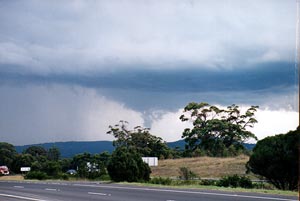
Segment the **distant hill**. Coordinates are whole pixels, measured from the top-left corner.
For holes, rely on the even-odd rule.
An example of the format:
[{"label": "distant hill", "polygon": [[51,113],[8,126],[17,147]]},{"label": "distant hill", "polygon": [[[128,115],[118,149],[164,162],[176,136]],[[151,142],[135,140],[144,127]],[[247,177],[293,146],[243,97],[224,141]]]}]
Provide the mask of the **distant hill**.
[{"label": "distant hill", "polygon": [[180,141],[170,142],[167,143],[168,147],[173,148],[179,147],[179,149],[184,150],[185,146],[185,141],[183,140],[178,140]]},{"label": "distant hill", "polygon": [[244,146],[247,148],[245,149],[252,150],[254,148],[256,144],[244,143]]},{"label": "distant hill", "polygon": [[[93,154],[100,153],[106,151],[110,152],[111,153],[114,149],[114,148],[111,141],[72,141],[68,142],[61,142],[47,143],[35,144],[19,146],[15,146],[16,149],[18,153],[20,153],[27,148],[31,146],[41,146],[45,148],[46,149],[48,149],[55,146],[59,149],[63,158],[69,158],[74,156],[74,155],[86,152]],[[179,147],[179,149],[184,150],[185,144],[184,140],[181,140],[173,142],[168,142],[167,145],[171,148]],[[252,150],[255,145],[256,144],[249,144],[245,143],[244,145],[247,149]]]},{"label": "distant hill", "polygon": [[[170,148],[174,148],[178,147],[183,150],[185,147],[185,141],[183,140],[178,140],[180,141],[170,142],[167,143]],[[256,144],[245,143],[242,145],[244,145],[246,149],[251,150],[255,147]]]},{"label": "distant hill", "polygon": [[18,153],[20,153],[27,148],[31,146],[41,146],[45,148],[46,149],[48,149],[54,146],[58,148],[59,149],[61,153],[61,157],[65,158],[69,158],[72,157],[77,154],[87,152],[93,154],[100,153],[104,151],[107,151],[111,153],[114,149],[114,148],[111,141],[73,141],[69,142],[60,142],[48,143],[36,144],[20,146],[15,146]]}]

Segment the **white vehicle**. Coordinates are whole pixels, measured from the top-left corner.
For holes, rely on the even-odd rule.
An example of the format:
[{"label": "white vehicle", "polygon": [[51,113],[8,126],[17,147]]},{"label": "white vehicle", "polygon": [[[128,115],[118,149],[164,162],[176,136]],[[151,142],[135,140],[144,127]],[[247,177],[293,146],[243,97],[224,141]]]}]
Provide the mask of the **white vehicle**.
[{"label": "white vehicle", "polygon": [[0,166],[0,174],[5,175],[9,175],[9,170],[7,166]]}]

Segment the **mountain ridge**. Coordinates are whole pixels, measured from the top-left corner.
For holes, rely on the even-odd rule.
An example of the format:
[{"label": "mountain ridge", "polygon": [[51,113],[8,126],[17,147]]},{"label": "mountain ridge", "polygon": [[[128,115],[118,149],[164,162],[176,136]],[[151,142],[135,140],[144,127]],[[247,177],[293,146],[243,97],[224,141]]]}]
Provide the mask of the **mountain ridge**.
[{"label": "mountain ridge", "polygon": [[[24,145],[15,146],[16,150],[18,153],[22,153],[25,149],[31,146],[41,146],[46,149],[48,149],[52,147],[56,147],[60,150],[62,159],[63,158],[70,158],[77,154],[83,153],[85,152],[93,154],[100,153],[106,151],[110,153],[112,153],[115,148],[114,147],[112,143],[112,141],[69,141],[65,142],[57,142],[43,143]],[[183,140],[180,140],[172,142],[167,142],[167,145],[171,148],[173,148],[178,147],[178,148],[183,150],[184,149],[185,141]],[[244,143],[244,145],[247,149],[252,150],[255,145],[256,144],[252,144]]]}]

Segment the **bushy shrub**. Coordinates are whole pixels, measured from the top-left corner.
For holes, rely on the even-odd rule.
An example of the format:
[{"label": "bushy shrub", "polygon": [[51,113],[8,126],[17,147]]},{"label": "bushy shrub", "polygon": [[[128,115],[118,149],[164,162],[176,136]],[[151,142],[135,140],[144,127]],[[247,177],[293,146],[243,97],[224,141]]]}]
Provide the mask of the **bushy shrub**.
[{"label": "bushy shrub", "polygon": [[56,179],[69,180],[69,175],[65,173],[61,173],[53,177],[52,178]]},{"label": "bushy shrub", "polygon": [[252,182],[248,177],[242,176],[241,178],[240,176],[239,186],[243,188],[253,188],[253,186]]},{"label": "bushy shrub", "polygon": [[215,186],[216,185],[216,181],[214,180],[204,179],[202,180],[201,180],[199,184],[201,185],[208,186]]},{"label": "bushy shrub", "polygon": [[177,180],[173,182],[176,184],[174,185],[180,185],[178,186],[183,185],[199,185],[199,181],[197,180]]},{"label": "bushy shrub", "polygon": [[154,178],[153,178],[148,182],[154,184],[166,185],[170,185],[172,184],[172,180],[169,178],[156,177]]},{"label": "bushy shrub", "polygon": [[246,166],[248,171],[252,172],[263,177],[279,189],[286,190],[297,190],[298,186],[299,172],[299,152],[300,132],[300,128],[296,129],[298,130],[288,132],[287,134],[283,134],[272,136],[267,137],[257,142],[256,146],[254,147],[253,152]]},{"label": "bushy shrub", "polygon": [[108,174],[104,174],[100,176],[99,179],[103,181],[107,181],[111,180],[110,176]]},{"label": "bushy shrub", "polygon": [[30,171],[32,172],[28,172],[25,177],[25,179],[34,179],[43,180],[48,179],[48,177],[46,173],[38,171]]},{"label": "bushy shrub", "polygon": [[196,173],[195,173],[192,171],[187,167],[180,167],[179,170],[179,178],[185,180],[189,180],[193,179],[197,177]]},{"label": "bushy shrub", "polygon": [[217,183],[218,186],[229,187],[234,187],[234,188],[238,187],[239,177],[238,175],[233,175],[231,176],[226,176],[219,180]]},{"label": "bushy shrub", "polygon": [[232,176],[228,176],[224,177],[217,182],[217,186],[230,187],[236,188],[237,187],[247,188],[251,188],[253,187],[252,182],[248,177],[235,175],[230,175]]},{"label": "bushy shrub", "polygon": [[132,182],[143,181],[148,181],[150,180],[150,176],[151,170],[148,164],[144,163],[140,155],[133,149],[129,149],[125,147],[118,147],[113,153],[110,161],[107,168],[108,172],[109,175],[112,180],[117,182],[124,181]]}]

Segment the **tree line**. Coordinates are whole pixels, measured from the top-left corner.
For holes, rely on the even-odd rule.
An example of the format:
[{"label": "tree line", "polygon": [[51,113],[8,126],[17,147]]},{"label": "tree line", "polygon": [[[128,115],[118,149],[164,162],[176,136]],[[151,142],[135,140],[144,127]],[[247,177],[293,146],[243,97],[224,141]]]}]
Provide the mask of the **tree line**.
[{"label": "tree line", "polygon": [[54,147],[47,150],[42,147],[36,146],[29,147],[20,154],[16,153],[14,146],[4,142],[0,143],[0,165],[6,165],[15,173],[20,173],[20,167],[31,167],[31,171],[25,176],[29,178],[62,178],[66,179],[70,176],[65,173],[71,169],[77,170],[76,176],[81,178],[98,179],[110,178],[115,181],[149,181],[151,170],[148,165],[143,162],[141,156],[154,156],[161,159],[170,158],[205,156],[219,157],[234,156],[241,154],[250,154],[250,159],[246,166],[248,171],[261,176],[280,189],[287,189],[292,190],[297,189],[297,183],[299,176],[298,167],[299,169],[299,155],[300,133],[298,129],[289,133],[266,138],[262,140],[258,141],[251,154],[243,145],[246,140],[253,139],[257,140],[257,137],[247,129],[254,126],[257,121],[254,116],[259,106],[252,106],[242,112],[238,105],[231,105],[224,109],[207,103],[193,103],[188,104],[184,109],[184,113],[179,117],[181,121],[189,121],[193,124],[192,128],[186,128],[183,132],[182,137],[186,143],[184,150],[169,148],[166,143],[162,138],[155,136],[150,133],[150,129],[137,126],[132,129],[128,129],[128,121],[122,120],[117,124],[109,127],[107,134],[114,136],[115,140],[113,142],[115,149],[112,154],[105,152],[93,155],[88,153],[77,154],[72,158],[61,158],[58,148]]}]

